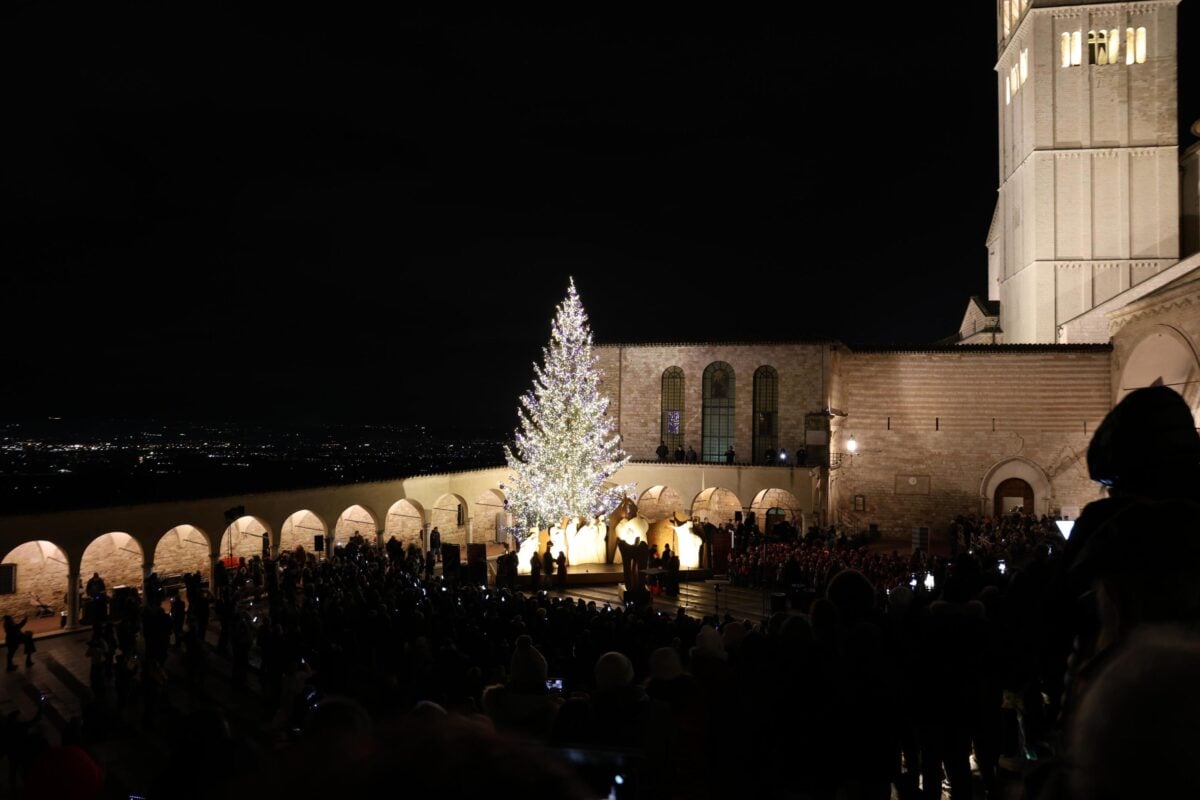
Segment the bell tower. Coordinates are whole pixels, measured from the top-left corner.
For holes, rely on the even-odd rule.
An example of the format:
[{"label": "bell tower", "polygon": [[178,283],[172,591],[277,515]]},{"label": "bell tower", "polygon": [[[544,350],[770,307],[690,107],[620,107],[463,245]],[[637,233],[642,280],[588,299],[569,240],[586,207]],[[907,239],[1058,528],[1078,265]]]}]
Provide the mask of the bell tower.
[{"label": "bell tower", "polygon": [[1176,0],[1134,0],[1130,2],[1065,2],[1061,0],[994,0],[997,5],[997,97],[999,128],[999,192],[993,224],[988,236],[989,300],[1000,300],[1000,323],[1005,343],[1052,343],[1060,341],[1060,326],[1179,261],[1179,179],[1177,127]]}]

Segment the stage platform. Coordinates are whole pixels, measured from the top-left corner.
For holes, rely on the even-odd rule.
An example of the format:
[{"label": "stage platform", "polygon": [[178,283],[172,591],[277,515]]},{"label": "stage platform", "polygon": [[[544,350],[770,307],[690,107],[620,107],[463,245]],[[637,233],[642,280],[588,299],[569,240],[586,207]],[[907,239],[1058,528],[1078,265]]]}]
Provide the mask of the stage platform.
[{"label": "stage platform", "polygon": [[[567,587],[616,585],[623,581],[624,573],[622,564],[585,564],[567,567]],[[680,570],[679,577],[680,582],[703,581],[711,577],[710,570]],[[550,575],[548,587],[546,574],[541,574],[541,588],[550,588],[556,585],[557,575]],[[528,588],[532,577],[527,574],[520,574],[516,585],[521,588]]]}]

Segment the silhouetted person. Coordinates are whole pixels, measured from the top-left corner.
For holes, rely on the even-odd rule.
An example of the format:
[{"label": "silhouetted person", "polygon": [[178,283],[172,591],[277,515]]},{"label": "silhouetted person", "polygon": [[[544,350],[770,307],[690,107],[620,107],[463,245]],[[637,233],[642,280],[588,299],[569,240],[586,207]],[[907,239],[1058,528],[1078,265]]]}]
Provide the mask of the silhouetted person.
[{"label": "silhouetted person", "polygon": [[736,455],[733,447],[730,445],[727,449],[725,453],[725,458],[726,464],[730,465],[734,464]]},{"label": "silhouetted person", "polygon": [[567,568],[567,559],[564,552],[560,552],[557,558],[557,583],[559,592],[564,592],[566,588]]},{"label": "silhouetted person", "polygon": [[660,440],[660,444],[656,449],[656,454],[659,462],[664,462],[667,460],[669,454],[669,450],[665,443],[665,440]]},{"label": "silhouetted person", "polygon": [[549,583],[550,576],[554,574],[555,568],[555,560],[552,551],[552,542],[547,542],[546,550],[543,555],[543,571]]},{"label": "silhouetted person", "polygon": [[441,535],[439,529],[435,526],[430,533],[429,538],[429,546],[430,552],[434,554],[435,558],[440,560],[442,543],[441,542]]},{"label": "silhouetted person", "polygon": [[17,653],[25,641],[23,628],[27,622],[27,616],[17,623],[12,616],[5,615],[3,619],[6,638],[7,656],[7,671],[13,671],[17,668],[13,661]]},{"label": "silhouetted person", "polygon": [[531,588],[534,593],[540,590],[540,582],[543,566],[541,554],[534,552],[530,559],[531,579]]}]

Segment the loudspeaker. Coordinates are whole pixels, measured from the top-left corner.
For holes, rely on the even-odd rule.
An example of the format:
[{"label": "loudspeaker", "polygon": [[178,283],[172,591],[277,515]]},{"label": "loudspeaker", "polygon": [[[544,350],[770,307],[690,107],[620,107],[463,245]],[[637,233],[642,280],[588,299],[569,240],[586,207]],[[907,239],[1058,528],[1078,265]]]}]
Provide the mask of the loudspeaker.
[{"label": "loudspeaker", "polygon": [[16,582],[17,564],[13,563],[0,564],[0,595],[12,594],[16,593]]},{"label": "loudspeaker", "polygon": [[734,522],[741,522],[743,518],[742,511],[738,510],[734,512]]},{"label": "loudspeaker", "polygon": [[487,583],[487,546],[483,543],[470,543],[466,545],[467,551],[468,581],[479,586]]},{"label": "loudspeaker", "polygon": [[460,552],[458,544],[442,544],[442,553],[443,575],[449,577],[458,575],[460,568]]},{"label": "loudspeaker", "polygon": [[325,550],[325,539],[324,535],[318,534],[314,536],[314,550],[323,554]]}]

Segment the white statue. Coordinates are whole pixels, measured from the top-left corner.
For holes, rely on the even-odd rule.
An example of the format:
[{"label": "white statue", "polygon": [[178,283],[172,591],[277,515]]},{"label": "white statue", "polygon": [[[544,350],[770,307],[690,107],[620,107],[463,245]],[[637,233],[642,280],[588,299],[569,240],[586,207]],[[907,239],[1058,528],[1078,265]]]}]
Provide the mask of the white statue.
[{"label": "white statue", "polygon": [[597,522],[590,522],[575,529],[573,520],[572,525],[568,527],[568,552],[571,565],[604,563],[606,558],[606,527]]},{"label": "white statue", "polygon": [[700,552],[703,542],[700,536],[694,533],[692,529],[692,521],[673,526],[676,542],[676,553],[679,559],[681,569],[695,569],[699,567],[700,559]]},{"label": "white statue", "polygon": [[[617,538],[631,545],[635,544],[639,540],[648,542],[647,535],[651,523],[644,517],[638,516],[633,518],[622,520],[616,525],[616,532]],[[614,559],[614,563],[621,563],[621,557],[618,549]]]},{"label": "white statue", "polygon": [[536,553],[539,553],[539,531],[535,528],[531,528],[528,532],[527,536],[521,543],[518,550],[518,568],[519,574],[531,574],[530,564],[532,556]]}]

